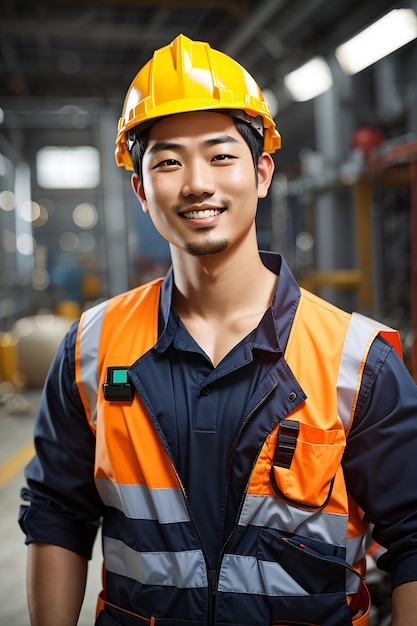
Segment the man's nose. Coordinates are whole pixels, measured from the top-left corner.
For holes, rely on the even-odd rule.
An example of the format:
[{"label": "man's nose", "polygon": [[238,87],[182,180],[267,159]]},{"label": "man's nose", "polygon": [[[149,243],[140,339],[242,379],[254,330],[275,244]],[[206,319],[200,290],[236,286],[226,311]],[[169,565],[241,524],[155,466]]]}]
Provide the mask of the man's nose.
[{"label": "man's nose", "polygon": [[209,163],[204,162],[200,160],[196,160],[185,169],[184,174],[184,180],[182,190],[183,195],[186,196],[192,195],[199,196],[207,194],[208,195],[212,195],[215,190],[215,186],[212,168]]}]

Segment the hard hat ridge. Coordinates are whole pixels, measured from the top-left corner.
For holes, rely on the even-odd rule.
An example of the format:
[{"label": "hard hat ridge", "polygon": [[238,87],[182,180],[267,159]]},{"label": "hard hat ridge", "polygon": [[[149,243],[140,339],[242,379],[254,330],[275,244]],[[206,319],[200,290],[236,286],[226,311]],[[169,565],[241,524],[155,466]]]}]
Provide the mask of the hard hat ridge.
[{"label": "hard hat ridge", "polygon": [[138,73],[133,80],[126,95],[122,115],[119,121],[116,143],[116,163],[132,170],[132,164],[129,149],[131,143],[130,138],[143,130],[158,119],[165,116],[194,111],[223,111],[228,114],[243,119],[264,136],[264,151],[272,153],[280,147],[280,137],[263,94],[252,76],[232,58],[221,52],[213,49],[206,42],[194,41],[180,33],[170,44],[155,51],[152,57]]}]

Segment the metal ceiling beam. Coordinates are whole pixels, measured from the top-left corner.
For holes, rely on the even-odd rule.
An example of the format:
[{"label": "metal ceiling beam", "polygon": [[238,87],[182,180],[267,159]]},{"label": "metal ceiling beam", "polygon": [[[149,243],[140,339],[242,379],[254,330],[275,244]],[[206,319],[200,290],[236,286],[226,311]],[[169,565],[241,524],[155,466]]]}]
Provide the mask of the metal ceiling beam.
[{"label": "metal ceiling beam", "polygon": [[[202,2],[197,0],[140,0],[140,4],[137,0],[117,0],[117,7],[153,8],[166,8],[174,10],[183,9],[204,9],[208,10],[219,9],[229,12],[232,17],[238,20],[242,19],[248,12],[251,4],[250,0],[207,0]],[[100,8],[104,5],[115,7],[115,0],[71,0],[66,4],[82,4],[83,6],[94,5]]]},{"label": "metal ceiling beam", "polygon": [[231,56],[237,56],[248,43],[253,40],[259,30],[263,28],[278,12],[289,0],[264,0],[262,3],[258,4],[257,8],[249,14],[243,23],[235,29],[234,34],[228,38],[222,47],[223,51]]},{"label": "metal ceiling beam", "polygon": [[154,30],[144,29],[138,34],[138,25],[118,25],[113,22],[97,24],[92,28],[93,22],[76,19],[72,21],[64,18],[39,22],[27,19],[18,21],[6,19],[0,20],[0,37],[9,39],[14,38],[21,38],[27,40],[32,37],[37,39],[45,37],[51,40],[59,40],[63,47],[70,46],[71,41],[99,42],[112,43],[116,42],[130,45],[135,42],[142,47],[166,40],[173,36],[175,26],[164,31],[160,29]]}]

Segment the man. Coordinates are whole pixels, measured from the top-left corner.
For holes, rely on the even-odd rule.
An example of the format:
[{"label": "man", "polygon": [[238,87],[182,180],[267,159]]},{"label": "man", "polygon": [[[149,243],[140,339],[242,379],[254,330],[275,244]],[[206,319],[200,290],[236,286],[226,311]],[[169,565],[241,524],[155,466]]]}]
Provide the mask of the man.
[{"label": "man", "polygon": [[236,62],[205,44],[180,35],[168,46],[158,50],[134,80],[128,91],[116,141],[117,164],[133,170],[132,186],[144,210],[170,245],[172,268],[164,278],[114,298],[87,311],[68,334],[56,356],[45,385],[35,432],[37,455],[26,469],[27,487],[21,493],[31,504],[20,515],[28,547],[28,601],[33,626],[74,626],[82,604],[87,567],[97,528],[102,518],[104,573],[96,624],[232,625],[303,624],[341,626],[368,624],[369,602],[364,579],[364,535],[372,522],[375,539],[388,549],[380,564],[392,573],[394,626],[415,626],[417,620],[417,484],[413,467],[417,453],[417,389],[397,353],[400,349],[397,333],[361,317],[348,314],[300,289],[280,255],[258,252],[255,224],[257,201],[267,195],[274,168],[271,156],[281,142],[268,108],[256,83]]}]

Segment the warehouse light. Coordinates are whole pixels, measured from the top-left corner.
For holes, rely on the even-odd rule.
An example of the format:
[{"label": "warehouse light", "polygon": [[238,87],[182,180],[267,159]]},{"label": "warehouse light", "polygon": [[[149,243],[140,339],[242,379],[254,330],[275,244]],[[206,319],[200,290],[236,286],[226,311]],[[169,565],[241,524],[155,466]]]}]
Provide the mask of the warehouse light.
[{"label": "warehouse light", "polygon": [[413,9],[394,9],[336,49],[336,57],[344,72],[351,75],[360,71],[408,43],[417,37],[417,17]]},{"label": "warehouse light", "polygon": [[47,189],[84,189],[97,187],[100,181],[100,173],[99,154],[97,149],[90,146],[68,147],[61,147],[47,146],[40,149],[36,155],[36,167],[37,181],[40,186]]},{"label": "warehouse light", "polygon": [[295,70],[291,72],[284,77],[284,84],[293,99],[297,101],[306,101],[312,99],[328,90],[332,85],[332,75],[329,66],[323,57],[315,57]]}]

